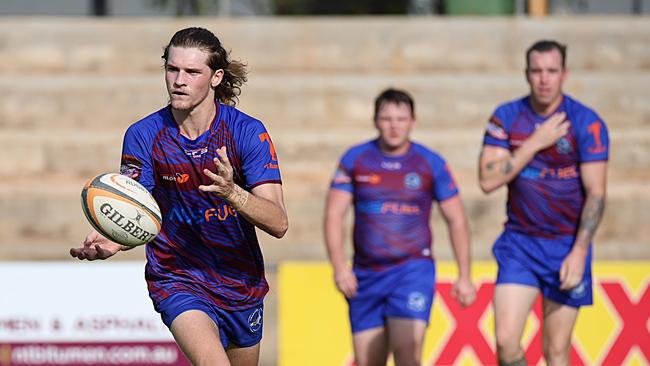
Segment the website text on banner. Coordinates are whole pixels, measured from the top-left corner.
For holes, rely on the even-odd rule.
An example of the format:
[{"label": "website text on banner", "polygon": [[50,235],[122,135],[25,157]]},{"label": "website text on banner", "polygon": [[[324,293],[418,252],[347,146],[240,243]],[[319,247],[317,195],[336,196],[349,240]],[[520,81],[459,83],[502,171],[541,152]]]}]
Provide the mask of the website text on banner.
[{"label": "website text on banner", "polygon": [[155,312],[147,295],[146,285],[142,277],[144,262],[94,263],[33,262],[4,262],[0,267],[0,366],[35,365],[189,365]]}]

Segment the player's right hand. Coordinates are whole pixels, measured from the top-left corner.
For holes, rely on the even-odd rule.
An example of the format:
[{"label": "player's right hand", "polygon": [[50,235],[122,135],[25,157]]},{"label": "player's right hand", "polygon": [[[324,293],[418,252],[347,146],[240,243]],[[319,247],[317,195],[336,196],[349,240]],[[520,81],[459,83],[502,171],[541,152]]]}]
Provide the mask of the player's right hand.
[{"label": "player's right hand", "polygon": [[111,241],[100,234],[94,230],[87,235],[81,247],[73,248],[70,249],[70,255],[81,260],[88,260],[90,261],[98,259],[104,260],[112,256],[121,250],[124,246],[118,243]]},{"label": "player's right hand", "polygon": [[337,270],[335,270],[334,277],[336,285],[339,291],[344,294],[345,298],[352,298],[356,295],[357,291],[357,281],[356,277],[354,273],[348,266]]},{"label": "player's right hand", "polygon": [[531,138],[536,144],[540,151],[551,146],[557,142],[562,137],[568,133],[570,126],[570,122],[566,118],[566,112],[560,112],[554,114],[544,122],[537,126],[537,127]]}]

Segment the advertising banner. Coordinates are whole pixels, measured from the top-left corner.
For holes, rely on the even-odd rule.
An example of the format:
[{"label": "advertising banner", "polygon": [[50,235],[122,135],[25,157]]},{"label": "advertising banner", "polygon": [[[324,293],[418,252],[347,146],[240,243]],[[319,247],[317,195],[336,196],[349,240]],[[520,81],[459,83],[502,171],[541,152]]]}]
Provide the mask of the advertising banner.
[{"label": "advertising banner", "polygon": [[5,262],[0,265],[0,366],[23,365],[190,365],[176,346],[170,333],[154,310],[148,295],[144,278],[144,262],[98,262],[73,263],[57,262]]},{"label": "advertising banner", "polygon": [[[594,279],[594,305],[582,308],[577,321],[571,352],[571,365],[650,365],[650,262],[598,262],[593,265]],[[346,303],[342,295],[336,291],[330,266],[325,263],[294,262],[282,264],[279,274],[280,344],[279,363],[283,366],[311,365],[344,366],[353,365],[352,343]],[[495,365],[494,319],[491,304],[497,265],[491,262],[480,262],[473,265],[473,278],[478,289],[477,298],[472,306],[462,309],[452,297],[451,292],[456,273],[453,263],[437,262],[437,288],[429,326],[427,330],[422,360],[424,365]],[[540,326],[542,317],[541,299],[537,300],[528,319],[522,342],[530,365],[543,365],[542,334]]]}]

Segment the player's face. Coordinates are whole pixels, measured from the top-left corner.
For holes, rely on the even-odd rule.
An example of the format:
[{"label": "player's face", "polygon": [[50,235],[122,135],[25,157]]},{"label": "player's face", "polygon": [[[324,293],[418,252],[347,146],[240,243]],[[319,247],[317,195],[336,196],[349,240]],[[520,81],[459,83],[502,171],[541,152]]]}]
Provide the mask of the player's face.
[{"label": "player's face", "polygon": [[406,103],[400,103],[398,104],[389,102],[381,105],[376,117],[375,125],[379,132],[380,145],[389,152],[398,153],[402,153],[408,148],[410,141],[410,133],[415,123],[410,106]]},{"label": "player's face", "polygon": [[552,106],[560,102],[562,97],[562,86],[567,76],[567,71],[562,66],[562,58],[561,54],[558,50],[554,50],[543,52],[534,51],[530,53],[528,69],[526,71],[527,80],[530,86],[531,97],[536,104],[545,107]]},{"label": "player's face", "polygon": [[213,103],[214,97],[214,93],[213,88],[220,83],[223,76],[223,70],[212,71],[206,62],[208,54],[197,48],[172,47],[169,50],[168,58],[165,68],[165,76],[167,88],[171,103],[172,108],[179,110],[190,111],[200,105],[208,103]]}]

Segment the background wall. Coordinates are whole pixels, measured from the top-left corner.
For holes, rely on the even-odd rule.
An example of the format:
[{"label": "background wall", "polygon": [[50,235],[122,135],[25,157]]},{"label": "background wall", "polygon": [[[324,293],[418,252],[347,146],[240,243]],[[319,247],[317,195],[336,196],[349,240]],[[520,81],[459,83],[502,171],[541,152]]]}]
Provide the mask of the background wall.
[{"label": "background wall", "polygon": [[[325,260],[320,226],[327,184],[340,156],[348,145],[376,136],[371,122],[373,97],[385,87],[394,86],[411,91],[415,98],[418,121],[414,138],[445,155],[456,176],[470,217],[475,259],[490,259],[490,247],[505,218],[504,190],[485,197],[478,189],[476,163],[486,121],[497,104],[527,93],[523,72],[525,50],[534,40],[552,37],[568,44],[568,63],[571,73],[565,90],[596,110],[608,124],[612,141],[608,206],[595,243],[597,259],[650,259],[650,188],[650,103],[650,22],[644,17],[468,18],[339,17],[321,18],[184,18],[180,20],[141,18],[115,19],[4,17],[0,23],[0,143],[4,147],[0,163],[0,260],[69,260],[68,249],[79,244],[90,229],[80,209],[79,194],[86,179],[101,172],[118,170],[122,134],[131,123],[167,104],[160,55],[171,35],[183,26],[198,25],[213,30],[232,51],[232,56],[248,63],[250,75],[241,97],[240,109],[264,121],[278,149],[291,228],[282,241],[260,235],[273,287],[276,264],[284,260]],[[451,259],[447,236],[438,214],[434,213],[435,253],[439,259]],[[120,254],[119,259],[143,259],[142,249]],[[274,340],[269,336],[263,352],[273,359]],[[272,292],[266,314],[272,314],[275,300]]]},{"label": "background wall", "polygon": [[[650,162],[650,62],[650,22],[643,18],[558,18],[549,20],[445,18],[365,18],[188,19],[181,21],[141,19],[94,20],[39,18],[5,18],[0,24],[0,87],[5,92],[0,102],[0,141],[5,149],[0,164],[0,197],[3,209],[0,215],[0,259],[65,259],[67,247],[78,242],[89,228],[79,208],[78,196],[83,182],[96,173],[117,170],[122,134],[128,125],[167,104],[160,57],[162,48],[177,28],[199,24],[215,31],[235,57],[249,64],[250,75],[241,97],[240,108],[265,122],[278,148],[292,228],[283,241],[263,239],[270,263],[283,259],[322,259],[321,214],[327,184],[340,155],[348,145],[376,136],[371,121],[373,99],[384,87],[395,86],[411,91],[415,97],[418,122],[414,138],[441,152],[449,161],[462,189],[472,225],[475,256],[488,259],[490,244],[504,220],[504,191],[486,197],[478,191],[476,162],[486,121],[497,104],[527,93],[523,73],[525,48],[533,41],[547,36],[568,43],[568,63],[571,73],[565,90],[596,109],[609,125],[612,144],[608,207],[597,239],[597,258],[636,258],[650,255],[648,217]],[[448,252],[445,230],[437,230],[436,253],[446,259]]]}]

